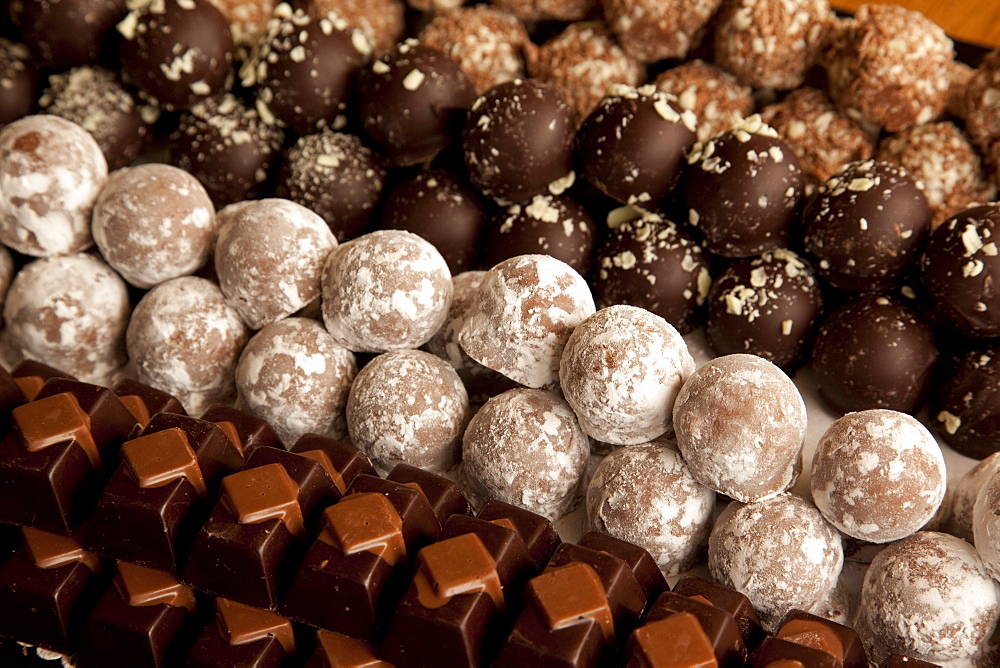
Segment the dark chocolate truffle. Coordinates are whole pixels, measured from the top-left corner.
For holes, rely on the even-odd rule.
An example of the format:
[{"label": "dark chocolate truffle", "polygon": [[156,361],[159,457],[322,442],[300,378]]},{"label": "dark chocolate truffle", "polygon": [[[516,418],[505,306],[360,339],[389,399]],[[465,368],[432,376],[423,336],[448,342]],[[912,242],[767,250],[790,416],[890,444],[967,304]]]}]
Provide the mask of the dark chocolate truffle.
[{"label": "dark chocolate truffle", "polygon": [[572,178],[575,114],[565,99],[554,87],[535,80],[517,79],[492,88],[475,100],[466,119],[462,137],[466,167],[470,181],[487,197],[513,203],[523,202],[554,187],[560,191],[567,186],[552,183]]},{"label": "dark chocolate truffle", "polygon": [[9,8],[11,21],[21,32],[37,60],[46,67],[59,70],[97,62],[111,41],[115,26],[127,13],[126,0],[11,0]]},{"label": "dark chocolate truffle", "polygon": [[29,114],[33,111],[39,86],[39,72],[26,45],[0,38],[0,92],[0,127]]},{"label": "dark chocolate truffle", "polygon": [[945,442],[963,455],[979,459],[985,458],[1000,449],[1000,344],[992,342],[979,344],[957,354],[941,363],[936,386],[930,400],[930,413],[932,424]]},{"label": "dark chocolate truffle", "polygon": [[414,39],[400,44],[382,59],[360,72],[356,88],[358,108],[365,132],[392,165],[410,165],[427,161],[456,139],[468,108],[476,97],[471,83],[458,65],[441,51],[421,44]]},{"label": "dark chocolate truffle", "polygon": [[812,364],[821,397],[836,409],[846,412],[876,408],[887,408],[903,412],[914,412],[920,407],[930,385],[938,352],[932,328],[919,314],[891,297],[870,293],[861,295],[846,303],[828,315],[820,326],[813,349]]},{"label": "dark chocolate truffle", "polygon": [[581,124],[578,141],[584,178],[608,196],[622,203],[634,204],[650,210],[659,210],[676,184],[683,169],[685,152],[695,143],[696,118],[693,112],[681,109],[674,97],[650,84],[637,89],[629,86],[619,85],[610,88],[607,95]]}]

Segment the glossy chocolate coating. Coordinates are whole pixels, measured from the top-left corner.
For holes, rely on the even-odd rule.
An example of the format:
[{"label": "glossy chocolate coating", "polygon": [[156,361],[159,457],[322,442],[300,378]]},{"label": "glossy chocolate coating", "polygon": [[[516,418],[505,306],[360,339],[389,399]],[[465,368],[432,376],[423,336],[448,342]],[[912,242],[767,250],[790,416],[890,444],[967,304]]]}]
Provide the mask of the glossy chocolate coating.
[{"label": "glossy chocolate coating", "polygon": [[313,653],[306,663],[306,668],[388,668],[389,664],[378,659],[378,649],[371,644],[343,634],[320,629],[316,634]]},{"label": "glossy chocolate coating", "polygon": [[402,483],[380,478],[374,475],[363,474],[356,476],[347,493],[372,492],[382,494],[390,501],[403,521],[403,537],[411,558],[423,547],[435,541],[440,534],[441,526],[426,496],[416,488]]},{"label": "glossy chocolate coating", "polygon": [[239,665],[261,668],[277,668],[286,664],[296,654],[297,644],[294,630],[289,620],[270,612],[250,607],[227,599],[219,598],[216,602],[216,616],[204,628],[185,658],[184,665],[193,668],[221,668]]},{"label": "glossy chocolate coating", "polygon": [[58,70],[97,62],[103,56],[107,56],[107,47],[113,43],[115,26],[127,13],[125,0],[12,0],[9,7],[11,21],[20,30],[36,59],[46,67]]},{"label": "glossy chocolate coating", "polygon": [[424,494],[442,528],[452,515],[470,515],[471,508],[460,487],[454,482],[444,477],[407,464],[403,463],[396,465],[388,475],[387,479],[392,481],[409,485],[416,488]]},{"label": "glossy chocolate coating", "polygon": [[822,646],[827,648],[842,664],[844,668],[867,668],[869,661],[860,637],[853,628],[802,610],[792,610],[785,617],[776,635],[776,637],[816,647]]},{"label": "glossy chocolate coating", "polygon": [[599,531],[588,531],[576,543],[581,546],[605,552],[620,558],[626,562],[634,575],[648,602],[655,601],[662,592],[670,590],[665,577],[648,551],[636,545]]},{"label": "glossy chocolate coating", "polygon": [[537,569],[542,570],[560,544],[561,540],[552,523],[547,518],[522,508],[497,500],[490,500],[485,503],[476,516],[480,519],[491,521],[506,519],[511,523],[521,536],[527,548],[529,556]]},{"label": "glossy chocolate coating", "polygon": [[799,662],[802,666],[807,666],[811,668],[840,668],[843,664],[833,655],[811,647],[786,640],[773,637],[768,637],[752,652],[746,665],[750,668],[766,668],[774,663],[782,660]]},{"label": "glossy chocolate coating", "polygon": [[646,625],[679,613],[686,612],[695,616],[709,641],[720,666],[742,666],[746,660],[747,650],[734,617],[721,608],[716,607],[706,600],[670,592],[663,592],[652,606],[645,620]]},{"label": "glossy chocolate coating", "polygon": [[[675,612],[657,620],[649,622],[637,630],[630,639],[627,651],[628,660],[626,666],[630,668],[665,665],[675,666],[679,668],[699,668],[705,666],[728,665],[718,662],[711,638],[704,629],[700,619],[690,612]],[[740,662],[734,665],[744,665]]]},{"label": "glossy chocolate coating", "polygon": [[25,359],[18,363],[10,372],[26,398],[29,402],[36,397],[47,380],[51,378],[58,378],[73,379],[72,375],[37,361],[29,359]]},{"label": "glossy chocolate coating", "polygon": [[376,476],[378,475],[365,454],[355,447],[336,439],[315,434],[305,434],[298,439],[289,451],[310,457],[320,462],[328,472],[335,485],[342,494],[346,493],[356,477],[362,474]]},{"label": "glossy chocolate coating", "polygon": [[11,412],[14,408],[26,402],[27,400],[23,392],[13,376],[6,369],[0,368],[0,433],[7,433],[12,423]]},{"label": "glossy chocolate coating", "polygon": [[674,593],[690,597],[697,596],[702,597],[718,608],[724,610],[735,619],[740,630],[745,645],[749,648],[755,647],[765,635],[757,614],[749,600],[745,595],[733,589],[719,583],[713,582],[697,576],[689,575],[683,577],[675,584]]},{"label": "glossy chocolate coating", "polygon": [[983,342],[942,361],[930,402],[930,417],[939,437],[956,450],[966,456],[983,459],[1000,449],[1000,347],[997,343],[988,344]]},{"label": "glossy chocolate coating", "polygon": [[160,412],[153,416],[140,435],[144,436],[164,429],[177,428],[183,430],[190,440],[192,449],[198,453],[199,465],[209,490],[214,494],[221,478],[242,468],[245,462],[243,454],[218,424],[178,413],[168,412]]},{"label": "glossy chocolate coating", "polygon": [[135,418],[141,428],[145,428],[153,416],[162,411],[184,415],[186,414],[178,399],[172,395],[168,393],[133,379],[126,378],[116,383],[112,388],[122,402]]},{"label": "glossy chocolate coating", "polygon": [[218,424],[236,446],[245,458],[249,460],[256,450],[261,447],[284,449],[280,440],[269,423],[246,412],[225,405],[217,405],[210,408],[202,415],[200,419]]},{"label": "glossy chocolate coating", "polygon": [[6,92],[0,100],[0,128],[5,125],[31,113],[34,109],[37,101],[40,77],[38,69],[32,60],[28,49],[24,44],[0,38],[0,86]]}]

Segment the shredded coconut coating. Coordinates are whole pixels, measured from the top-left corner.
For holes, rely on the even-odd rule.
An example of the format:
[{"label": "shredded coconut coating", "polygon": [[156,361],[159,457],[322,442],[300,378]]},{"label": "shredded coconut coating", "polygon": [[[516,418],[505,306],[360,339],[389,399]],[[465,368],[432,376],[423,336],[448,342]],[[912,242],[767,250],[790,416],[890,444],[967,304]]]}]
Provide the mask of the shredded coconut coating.
[{"label": "shredded coconut coating", "polygon": [[300,436],[309,433],[340,439],[347,437],[345,410],[349,390],[358,370],[354,354],[335,343],[321,323],[305,318],[293,317],[265,326],[250,339],[240,356],[235,371],[238,407],[270,423],[285,446],[290,448]]},{"label": "shredded coconut coating", "polygon": [[40,257],[71,254],[84,249],[92,243],[90,223],[94,202],[107,177],[107,162],[98,144],[88,132],[75,123],[53,115],[36,115],[22,118],[0,129],[0,243],[24,254]]},{"label": "shredded coconut coating", "polygon": [[671,577],[691,568],[703,559],[715,505],[715,492],[695,481],[679,452],[659,441],[615,449],[604,459],[594,473],[586,493],[586,505],[588,520],[592,528],[637,545],[649,551],[665,576]]},{"label": "shredded coconut coating", "polygon": [[459,343],[468,355],[485,366],[495,370],[517,382],[532,388],[551,387],[557,383],[560,358],[567,340],[574,328],[595,312],[594,301],[585,279],[568,265],[548,255],[522,255],[504,261],[493,267],[483,280],[470,308],[469,315],[459,334]]},{"label": "shredded coconut coating", "polygon": [[847,535],[873,543],[885,543],[903,538],[916,532],[934,517],[945,496],[947,474],[942,450],[925,426],[908,414],[886,409],[873,409],[848,414],[835,421],[818,441],[812,465],[811,491],[814,502],[827,520]]},{"label": "shredded coconut coating", "polygon": [[569,405],[555,394],[545,390],[516,388],[491,398],[471,420],[464,434],[462,454],[464,490],[475,508],[492,498],[519,506],[554,520],[566,515],[578,504],[590,450],[589,442]]},{"label": "shredded coconut coating", "polygon": [[1000,50],[995,50],[985,56],[968,83],[964,97],[966,129],[973,141],[984,150],[1000,139]]},{"label": "shredded coconut coating", "polygon": [[955,486],[952,497],[951,514],[947,532],[971,543],[974,542],[973,522],[974,508],[977,496],[982,488],[1000,469],[1000,453],[995,453],[981,461],[964,475]]},{"label": "shredded coconut coating", "polygon": [[570,335],[562,354],[559,371],[560,384],[567,402],[572,406],[585,432],[597,440],[616,445],[641,444],[662,435],[670,429],[674,403],[681,386],[694,371],[695,363],[680,333],[660,316],[635,306],[617,305],[599,311],[575,328]]},{"label": "shredded coconut coating", "polygon": [[694,59],[667,70],[658,75],[654,83],[658,89],[674,96],[679,107],[695,114],[697,120],[696,131],[698,140],[704,142],[728,130],[752,113],[755,105],[751,87],[740,83],[736,77],[717,66],[698,59]]},{"label": "shredded coconut coating", "polygon": [[344,20],[348,25],[361,31],[371,46],[375,57],[379,58],[393,49],[403,36],[406,27],[405,4],[402,0],[311,0],[312,13],[317,16],[331,16]]},{"label": "shredded coconut coating", "polygon": [[428,341],[444,323],[453,295],[451,275],[444,258],[431,244],[415,234],[397,230],[383,230],[367,234],[341,245],[328,255],[322,278],[322,319],[336,342],[355,352],[376,352],[419,347]]},{"label": "shredded coconut coating", "polygon": [[399,350],[385,353],[372,360],[359,372],[351,387],[346,409],[347,425],[352,443],[367,454],[375,466],[386,474],[397,464],[404,463],[437,473],[448,472],[461,457],[461,438],[468,419],[469,403],[464,385],[451,365],[430,353],[416,350]]},{"label": "shredded coconut coating", "polygon": [[651,63],[667,58],[682,58],[700,43],[709,21],[721,4],[721,0],[676,0],[670,3],[659,0],[600,0],[605,19],[627,53],[644,63]]},{"label": "shredded coconut coating", "polygon": [[970,658],[993,633],[1000,615],[1000,586],[991,577],[975,548],[961,539],[942,533],[923,531],[889,545],[874,558],[863,581],[857,627],[873,660],[895,653],[934,662]]},{"label": "shredded coconut coating", "polygon": [[125,332],[129,321],[130,305],[126,286],[119,276],[98,257],[90,254],[77,254],[37,260],[25,265],[13,279],[4,304],[4,318],[10,343],[18,349],[19,357],[36,360],[88,382],[105,383],[125,362]]},{"label": "shredded coconut coating", "polygon": [[712,576],[720,582],[745,594],[759,614],[766,631],[775,632],[786,612],[795,608],[807,610],[821,601],[836,586],[844,561],[841,537],[809,501],[788,492],[772,498],[747,505],[732,502],[718,518],[709,538],[708,566]]},{"label": "shredded coconut coating", "polygon": [[742,502],[758,501],[773,496],[790,488],[795,482],[801,469],[801,453],[806,427],[806,408],[801,395],[792,381],[780,368],[760,357],[747,354],[734,354],[716,358],[700,367],[682,387],[674,405],[673,421],[679,447],[696,479],[720,493]]},{"label": "shredded coconut coating", "polygon": [[512,14],[522,21],[528,23],[540,21],[580,21],[593,14],[593,10],[597,4],[597,0],[491,0],[492,4],[499,8]]}]

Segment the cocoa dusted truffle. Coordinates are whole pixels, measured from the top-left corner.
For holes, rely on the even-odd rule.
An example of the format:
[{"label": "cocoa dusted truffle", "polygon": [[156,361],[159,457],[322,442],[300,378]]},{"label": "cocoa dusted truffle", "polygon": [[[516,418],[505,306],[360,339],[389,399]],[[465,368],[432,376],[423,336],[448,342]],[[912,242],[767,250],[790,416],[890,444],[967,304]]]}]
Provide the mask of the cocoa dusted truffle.
[{"label": "cocoa dusted truffle", "polygon": [[267,21],[271,16],[276,4],[276,0],[210,0],[229,22],[234,42],[241,54],[258,43],[265,31]]},{"label": "cocoa dusted truffle", "polygon": [[667,70],[658,75],[654,83],[658,89],[675,96],[677,105],[696,114],[696,133],[699,141],[705,141],[728,130],[753,112],[755,105],[751,87],[740,83],[733,75],[717,66],[698,59],[694,59]]},{"label": "cocoa dusted truffle", "polygon": [[0,128],[7,124],[30,114],[34,109],[37,100],[39,87],[39,72],[26,45],[0,38],[0,90],[4,91],[0,99]]},{"label": "cocoa dusted truffle", "polygon": [[968,82],[964,95],[965,117],[965,128],[971,139],[985,151],[1000,138],[1000,109],[996,103],[996,92],[1000,87],[1000,50],[996,50],[986,55]]},{"label": "cocoa dusted truffle", "polygon": [[597,4],[597,0],[492,0],[497,7],[512,14],[525,23],[531,23],[541,21],[564,21],[568,22],[579,21],[592,14],[592,10]]},{"label": "cocoa dusted truffle", "polygon": [[48,68],[61,70],[97,62],[108,55],[107,51],[114,39],[113,33],[115,26],[128,12],[126,0],[11,0],[9,7],[11,21],[19,30],[38,61]]},{"label": "cocoa dusted truffle", "polygon": [[358,111],[364,129],[391,165],[412,165],[430,160],[441,150],[456,140],[467,111],[475,98],[473,86],[457,64],[441,51],[409,39],[397,46],[385,56],[360,72],[356,88]]},{"label": "cocoa dusted truffle", "polygon": [[684,0],[666,3],[659,0],[600,0],[606,20],[627,53],[644,63],[651,63],[668,58],[682,58],[700,43],[709,21],[721,4],[721,0]]},{"label": "cocoa dusted truffle", "polygon": [[987,569],[996,578],[1000,573],[1000,518],[995,511],[1000,500],[1000,476],[995,469],[983,483],[976,496],[973,508],[973,542]]},{"label": "cocoa dusted truffle", "polygon": [[371,46],[376,57],[380,57],[391,50],[401,38],[405,29],[405,3],[401,0],[308,0],[313,14],[317,16],[332,16],[343,20],[350,27],[361,31]]},{"label": "cocoa dusted truffle", "polygon": [[462,136],[465,164],[470,182],[486,196],[495,200],[518,203],[554,188],[560,191],[573,182],[555,185],[573,177],[573,146],[576,124],[573,110],[559,91],[550,85],[531,79],[516,79],[490,89],[475,100],[465,121]]},{"label": "cocoa dusted truffle", "polygon": [[938,374],[939,380],[930,399],[930,415],[932,422],[942,440],[965,456],[981,459],[990,455],[1000,449],[1000,345],[989,341],[973,346],[943,361]]}]

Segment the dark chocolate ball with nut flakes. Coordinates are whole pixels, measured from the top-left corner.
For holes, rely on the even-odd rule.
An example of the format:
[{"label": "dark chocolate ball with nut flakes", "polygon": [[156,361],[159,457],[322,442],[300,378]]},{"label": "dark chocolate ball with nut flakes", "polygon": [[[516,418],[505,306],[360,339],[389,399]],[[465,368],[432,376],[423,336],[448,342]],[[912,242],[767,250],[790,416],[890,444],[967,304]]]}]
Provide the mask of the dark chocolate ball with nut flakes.
[{"label": "dark chocolate ball with nut flakes", "polygon": [[0,90],[4,91],[0,98],[0,127],[29,114],[34,110],[39,86],[39,72],[26,45],[0,38]]},{"label": "dark chocolate ball with nut flakes", "polygon": [[942,360],[936,385],[930,401],[930,418],[940,437],[949,445],[964,455],[978,459],[987,457],[1000,449],[1000,345],[995,341],[978,343]]},{"label": "dark chocolate ball with nut flakes", "polygon": [[[9,20],[19,30],[39,64],[57,71],[110,59],[108,52],[116,37],[115,26],[128,12],[126,0],[11,0],[9,7]],[[6,7],[0,7],[0,16],[6,17]]]}]

